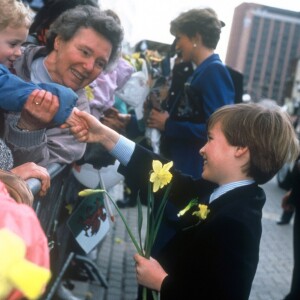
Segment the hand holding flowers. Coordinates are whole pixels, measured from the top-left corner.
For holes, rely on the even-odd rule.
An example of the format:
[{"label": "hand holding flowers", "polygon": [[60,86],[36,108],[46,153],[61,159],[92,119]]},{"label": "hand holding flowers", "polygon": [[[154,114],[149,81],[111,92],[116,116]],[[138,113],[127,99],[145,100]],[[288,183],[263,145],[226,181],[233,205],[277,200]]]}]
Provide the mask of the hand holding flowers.
[{"label": "hand holding flowers", "polygon": [[[165,272],[155,260],[151,259],[149,260],[152,248],[154,243],[161,223],[171,186],[172,175],[169,171],[173,165],[173,161],[163,165],[159,160],[154,160],[152,164],[153,169],[150,175],[148,190],[146,236],[143,244],[141,235],[143,224],[143,218],[142,207],[139,197],[138,200],[138,229],[139,243],[136,239],[127,223],[125,218],[122,213],[106,191],[101,189],[87,189],[80,192],[78,196],[86,196],[97,193],[106,193],[116,209],[121,218],[132,241],[137,251],[140,256],[137,255],[135,257],[137,264],[138,279],[139,283],[152,289],[159,290],[163,278],[167,275]],[[154,208],[154,194],[160,189],[167,185],[168,185],[164,194],[157,208]],[[144,272],[146,270],[146,266],[137,263],[141,261],[141,256],[148,259],[147,264],[149,267],[154,265],[154,268],[159,272],[152,273],[148,271]],[[161,279],[160,284],[153,285],[153,282],[158,282],[153,280],[153,276],[156,276]],[[143,299],[146,299],[147,295],[146,288],[143,291]],[[153,298],[157,299],[156,292],[152,291]],[[146,274],[145,277],[141,274]],[[150,282],[152,284],[146,284]],[[153,187],[151,186],[153,182]]]}]

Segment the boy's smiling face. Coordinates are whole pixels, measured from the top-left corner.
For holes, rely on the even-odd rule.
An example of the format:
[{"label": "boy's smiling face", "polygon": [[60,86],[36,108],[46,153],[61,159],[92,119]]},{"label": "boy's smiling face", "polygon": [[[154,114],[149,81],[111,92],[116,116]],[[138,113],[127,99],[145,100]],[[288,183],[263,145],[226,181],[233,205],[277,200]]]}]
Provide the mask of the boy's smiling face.
[{"label": "boy's smiling face", "polygon": [[21,54],[21,46],[26,40],[28,33],[28,29],[24,27],[14,28],[9,26],[4,29],[0,31],[0,63],[4,65],[9,68],[12,67],[13,63]]},{"label": "boy's smiling face", "polygon": [[203,157],[204,162],[203,165],[203,170],[202,177],[205,179],[220,185],[239,180],[244,179],[239,177],[241,172],[236,155],[238,147],[230,145],[225,137],[221,128],[220,122],[217,122],[208,132],[208,140],[206,144],[200,149],[200,153]]}]

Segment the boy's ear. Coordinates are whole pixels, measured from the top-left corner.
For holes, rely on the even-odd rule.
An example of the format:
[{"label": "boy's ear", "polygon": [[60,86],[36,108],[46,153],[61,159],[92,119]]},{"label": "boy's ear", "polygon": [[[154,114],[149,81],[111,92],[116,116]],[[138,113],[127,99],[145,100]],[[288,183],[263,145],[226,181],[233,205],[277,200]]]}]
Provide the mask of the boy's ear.
[{"label": "boy's ear", "polygon": [[237,148],[236,146],[236,151],[235,153],[236,157],[240,157],[244,155],[249,152],[249,151],[248,147],[246,147],[238,146]]}]

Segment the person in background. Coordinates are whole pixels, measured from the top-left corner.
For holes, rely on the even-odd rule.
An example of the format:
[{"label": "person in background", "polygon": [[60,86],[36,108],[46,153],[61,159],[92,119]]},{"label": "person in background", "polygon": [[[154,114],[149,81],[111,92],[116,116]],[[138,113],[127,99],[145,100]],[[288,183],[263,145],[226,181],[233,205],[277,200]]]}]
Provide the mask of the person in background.
[{"label": "person in background", "polygon": [[36,14],[35,13],[34,19],[29,29],[29,34],[27,39],[26,44],[32,43],[38,45],[46,45],[47,37],[47,33],[51,25],[57,18],[59,16],[64,12],[69,9],[74,8],[79,5],[89,5],[99,9],[98,1],[94,0],[47,0],[44,5],[40,8]]},{"label": "person in background", "polygon": [[[170,23],[170,33],[176,37],[175,44],[175,50],[180,58],[179,62],[174,66],[172,82],[168,97],[165,103],[165,110],[159,111],[152,108],[147,121],[147,126],[161,131],[161,154],[173,161],[176,168],[184,173],[192,176],[196,179],[200,178],[202,173],[203,157],[199,155],[198,151],[206,142],[207,137],[206,124],[209,117],[215,110],[227,104],[233,104],[235,100],[235,92],[233,82],[228,70],[215,52],[224,23],[219,20],[215,12],[210,7],[201,9],[192,9],[181,14]],[[152,256],[156,256],[162,247],[175,233],[177,229],[178,218],[176,214],[176,209],[168,202],[163,221],[159,231],[157,242],[154,246]]]},{"label": "person in background", "polygon": [[[172,184],[168,200],[173,202],[177,207],[177,211],[185,210],[185,225],[165,246],[157,260],[153,258],[147,259],[137,254],[134,256],[138,283],[150,289],[160,291],[160,299],[198,299],[200,294],[203,299],[217,300],[222,299],[235,300],[248,299],[259,259],[259,247],[262,229],[262,210],[267,197],[260,185],[270,180],[286,162],[294,161],[299,154],[299,143],[288,115],[278,105],[250,104],[225,105],[211,115],[208,121],[208,141],[199,151],[204,160],[202,178],[197,180],[171,168]],[[163,164],[167,160],[150,152],[129,140],[102,124],[90,114],[76,110],[74,114],[80,119],[68,120],[71,132],[82,142],[99,143],[121,162],[119,172],[130,176],[135,179],[141,190],[141,195],[146,194],[153,160],[158,158]],[[191,213],[183,208],[196,198],[204,207],[195,205]],[[166,187],[155,197],[155,201],[160,201]],[[214,190],[208,185],[209,181],[217,186]],[[205,215],[201,213],[205,208]],[[194,216],[193,211],[199,213]]]},{"label": "person in background", "polygon": [[290,191],[286,193],[282,200],[282,206],[284,210],[290,210],[294,211],[295,217],[294,215],[293,239],[293,243],[294,263],[292,276],[291,285],[289,293],[285,296],[284,300],[293,300],[300,299],[300,237],[300,221],[299,217],[300,211],[300,189],[299,185],[300,179],[300,162],[299,157],[296,161],[292,171],[291,176],[292,185]]},{"label": "person in background", "polygon": [[[206,122],[211,114],[221,106],[234,103],[235,92],[232,79],[226,67],[220,59],[218,54],[214,53],[216,47],[220,38],[221,28],[225,25],[218,18],[215,12],[209,8],[202,9],[192,9],[179,15],[178,17],[171,21],[170,30],[171,34],[176,37],[175,43],[175,51],[179,54],[180,58],[179,64],[175,64],[176,78],[172,77],[175,82],[181,74],[182,77],[180,87],[171,85],[168,98],[166,101],[166,110],[160,112],[156,110],[152,110],[147,121],[147,126],[161,130],[163,137],[162,141],[165,145],[163,146],[166,152],[166,157],[173,160],[176,168],[187,174],[189,174],[195,178],[199,178],[201,175],[203,159],[198,154],[198,149],[206,143]],[[187,75],[182,75],[183,71],[177,71],[181,63],[193,63],[195,71],[186,71]],[[183,68],[190,68],[187,64]]]}]

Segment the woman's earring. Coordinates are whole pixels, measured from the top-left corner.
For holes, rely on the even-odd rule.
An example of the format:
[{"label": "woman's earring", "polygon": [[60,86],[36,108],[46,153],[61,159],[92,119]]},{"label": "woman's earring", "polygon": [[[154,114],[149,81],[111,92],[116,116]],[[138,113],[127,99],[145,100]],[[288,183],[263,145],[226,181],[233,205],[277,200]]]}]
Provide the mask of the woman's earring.
[{"label": "woman's earring", "polygon": [[196,48],[197,46],[196,42],[195,44],[194,42],[193,47]]}]

